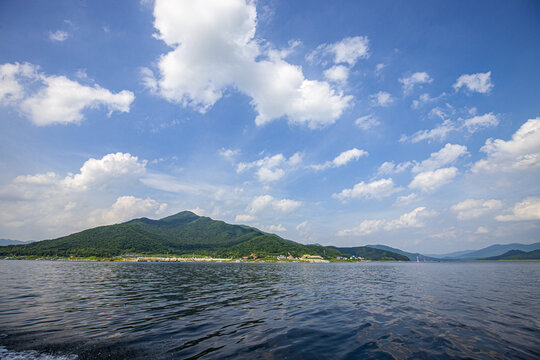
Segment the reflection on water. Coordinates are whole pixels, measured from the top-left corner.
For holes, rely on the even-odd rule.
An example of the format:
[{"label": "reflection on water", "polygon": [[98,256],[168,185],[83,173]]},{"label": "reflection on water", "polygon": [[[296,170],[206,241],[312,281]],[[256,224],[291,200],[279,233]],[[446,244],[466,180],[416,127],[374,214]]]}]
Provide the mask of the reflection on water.
[{"label": "reflection on water", "polygon": [[104,358],[296,358],[315,359],[332,358],[403,359],[432,358],[527,359],[540,358],[540,263],[449,263],[273,264],[167,263],[109,263],[0,261],[0,351],[1,357],[26,351],[85,359]]}]

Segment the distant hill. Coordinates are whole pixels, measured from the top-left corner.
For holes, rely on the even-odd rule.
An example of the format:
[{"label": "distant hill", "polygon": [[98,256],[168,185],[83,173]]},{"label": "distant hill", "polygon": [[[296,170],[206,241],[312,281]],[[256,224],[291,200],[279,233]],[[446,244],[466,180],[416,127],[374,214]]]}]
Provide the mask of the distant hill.
[{"label": "distant hill", "polygon": [[407,256],[394,252],[375,248],[366,246],[354,247],[342,247],[328,246],[328,248],[334,249],[344,254],[353,255],[357,257],[362,257],[366,259],[373,260],[379,260],[402,261],[409,261],[409,258]]},{"label": "distant hill", "polygon": [[206,217],[200,217],[188,210],[159,220],[144,218],[135,219],[121,224],[97,227],[55,239],[41,241],[25,244],[0,247],[0,256],[71,256],[112,256],[130,253],[150,255],[165,254],[177,255],[190,254],[240,257],[256,253],[262,255],[286,255],[301,256],[305,254],[333,257],[341,255],[338,251],[315,245],[305,245],[284,239],[274,234],[265,233],[253,227],[229,224]]},{"label": "distant hill", "polygon": [[438,261],[439,259],[421,254],[419,253],[414,253],[408,252],[395,248],[384,245],[365,245],[368,247],[375,248],[388,251],[397,253],[405,256],[409,258],[409,260],[414,261],[418,260],[421,261]]},{"label": "distant hill", "polygon": [[27,242],[17,240],[5,239],[0,239],[0,246],[15,245],[25,244]]},{"label": "distant hill", "polygon": [[497,256],[489,257],[481,259],[482,260],[540,260],[540,249],[527,252],[519,250],[511,250],[501,255]]},{"label": "distant hill", "polygon": [[456,260],[468,260],[481,259],[485,258],[498,256],[503,254],[510,250],[518,250],[522,251],[527,252],[540,249],[540,242],[536,242],[538,243],[530,244],[513,243],[511,244],[500,244],[492,245],[488,247],[478,250],[467,251],[462,254],[457,254],[455,253],[451,254],[441,255],[441,259]]}]

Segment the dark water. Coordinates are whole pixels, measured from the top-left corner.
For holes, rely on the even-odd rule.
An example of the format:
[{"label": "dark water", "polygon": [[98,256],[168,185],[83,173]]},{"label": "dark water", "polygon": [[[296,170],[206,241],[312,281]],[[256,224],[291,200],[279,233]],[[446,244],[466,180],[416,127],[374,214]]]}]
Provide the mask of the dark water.
[{"label": "dark water", "polygon": [[0,261],[0,358],[67,359],[147,358],[156,359],[210,358],[317,359],[427,359],[431,358],[520,359],[540,359],[540,262],[468,263],[432,263],[297,264],[109,263]]}]

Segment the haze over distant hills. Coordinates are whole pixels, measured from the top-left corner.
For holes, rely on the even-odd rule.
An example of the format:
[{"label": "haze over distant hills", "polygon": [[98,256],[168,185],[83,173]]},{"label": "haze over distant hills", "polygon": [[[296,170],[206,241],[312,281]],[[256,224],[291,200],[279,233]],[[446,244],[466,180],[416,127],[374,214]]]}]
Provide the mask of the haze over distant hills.
[{"label": "haze over distant hills", "polygon": [[510,244],[497,244],[493,245],[477,250],[470,250],[460,251],[446,254],[432,255],[428,256],[434,257],[445,260],[466,260],[479,259],[498,256],[503,254],[508,251],[513,250],[518,250],[528,252],[535,250],[540,249],[540,242],[535,242],[537,243],[529,244],[514,243]]},{"label": "haze over distant hills", "polygon": [[540,249],[534,250],[527,252],[519,250],[511,250],[501,255],[497,256],[489,257],[480,260],[508,260],[506,261],[513,260],[540,260]]},{"label": "haze over distant hills", "polygon": [[440,259],[433,257],[421,254],[422,253],[412,253],[388,246],[378,244],[380,245],[366,245],[366,246],[383,250],[394,252],[401,254],[405,256],[410,260],[415,262],[418,258],[419,261],[436,261]]},{"label": "haze over distant hills", "polygon": [[0,239],[0,246],[15,245],[19,245],[31,242],[33,241],[23,241],[7,239]]}]

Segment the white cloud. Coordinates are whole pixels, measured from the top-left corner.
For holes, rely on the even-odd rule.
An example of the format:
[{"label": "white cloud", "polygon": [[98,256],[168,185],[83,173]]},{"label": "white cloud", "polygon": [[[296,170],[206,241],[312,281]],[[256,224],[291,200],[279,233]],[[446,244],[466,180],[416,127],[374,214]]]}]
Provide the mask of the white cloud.
[{"label": "white cloud", "polygon": [[55,172],[48,172],[43,174],[27,175],[18,176],[13,180],[13,184],[25,186],[46,186],[50,188],[46,191],[61,191],[65,192],[74,191],[86,191],[92,188],[102,187],[110,184],[116,180],[121,178],[124,183],[131,179],[137,179],[146,173],[146,160],[139,161],[138,157],[125,153],[118,152],[105,155],[100,159],[91,158],[84,163],[77,174],[69,174],[63,178],[59,177]]},{"label": "white cloud", "polygon": [[402,188],[396,188],[392,178],[378,180],[368,183],[361,182],[356,184],[352,189],[344,189],[339,193],[333,194],[333,197],[343,201],[353,198],[361,198],[368,199],[372,198],[379,199],[390,196],[396,192],[400,191]]},{"label": "white cloud", "polygon": [[86,190],[92,186],[100,186],[109,183],[115,179],[128,177],[137,178],[146,173],[146,160],[139,161],[137,157],[127,153],[118,152],[109,154],[100,159],[96,159],[92,158],[86,161],[80,169],[80,173],[73,175],[68,175],[62,182],[63,185],[74,190]]},{"label": "white cloud", "polygon": [[264,231],[272,233],[279,232],[284,232],[288,230],[281,224],[279,224],[277,225],[264,226],[263,229]]},{"label": "white cloud", "polygon": [[366,131],[380,124],[380,123],[372,114],[360,117],[355,120],[355,125],[356,125],[363,130]]},{"label": "white cloud", "polygon": [[306,221],[304,221],[302,222],[296,226],[296,230],[300,232],[306,230],[308,227],[308,222]]},{"label": "white cloud", "polygon": [[534,119],[530,119],[525,123],[512,135],[512,139],[507,141],[499,139],[488,139],[480,150],[488,155],[474,164],[472,168],[472,172],[500,172],[517,171],[532,170],[540,168],[540,117]]},{"label": "white cloud", "polygon": [[341,65],[336,65],[324,71],[324,75],[326,79],[333,82],[342,84],[346,83],[349,75],[349,70],[350,69],[345,66]]},{"label": "white cloud", "polygon": [[441,141],[445,139],[449,133],[456,129],[455,123],[448,119],[443,122],[432,129],[420,130],[410,136],[403,135],[400,140],[401,143],[408,141],[412,143],[417,143],[424,140],[428,140],[428,142],[435,140]]},{"label": "white cloud", "polygon": [[82,166],[79,173],[62,176],[52,171],[44,173],[17,176],[12,182],[0,187],[0,226],[20,229],[34,238],[54,237],[100,224],[126,220],[133,214],[144,215],[144,209],[148,210],[147,214],[164,211],[166,205],[151,201],[128,197],[118,198],[117,203],[112,208],[97,210],[103,206],[103,202],[110,194],[121,191],[125,193],[131,186],[137,187],[138,182],[145,173],[145,162],[127,153],[106,154],[102,159],[89,159]]},{"label": "white cloud", "polygon": [[446,118],[446,114],[436,107],[432,112],[433,114],[442,118],[443,122],[437,125],[435,128],[431,129],[420,130],[410,136],[403,135],[399,142],[409,141],[412,143],[417,143],[424,140],[428,140],[429,143],[434,140],[441,141],[447,137],[449,133],[466,130],[471,134],[488,127],[497,126],[499,122],[498,117],[492,113],[487,113],[483,115],[475,116],[465,119],[459,118],[456,122]]},{"label": "white cloud", "polygon": [[540,198],[536,197],[529,197],[518,203],[517,202],[511,210],[511,214],[506,215],[502,215],[496,216],[496,220],[501,222],[514,221],[540,220]]},{"label": "white cloud", "polygon": [[466,220],[476,218],[481,216],[492,211],[502,208],[502,202],[499,200],[490,199],[492,200],[484,200],[468,199],[450,207],[453,211],[457,212],[457,218],[460,220]]},{"label": "white cloud", "polygon": [[471,118],[464,120],[463,127],[465,127],[471,134],[483,128],[497,126],[499,123],[497,116],[492,113],[488,113],[480,116],[475,116]]},{"label": "white cloud", "polygon": [[58,30],[54,32],[49,32],[49,39],[52,41],[58,42],[62,42],[68,39],[69,36],[67,32],[66,31]]},{"label": "white cloud", "polygon": [[392,161],[388,162],[385,162],[379,166],[379,168],[377,174],[380,175],[388,175],[401,173],[411,166],[412,166],[412,163],[408,161],[406,162],[401,163],[397,165]]},{"label": "white cloud", "polygon": [[413,100],[411,106],[413,109],[417,109],[421,106],[425,104],[431,103],[439,100],[447,96],[447,95],[444,91],[443,93],[436,97],[431,97],[428,93],[424,93],[419,96],[418,99]]},{"label": "white cloud", "polygon": [[241,173],[249,169],[257,168],[256,174],[259,181],[265,183],[273,182],[278,180],[285,176],[285,172],[284,168],[290,169],[301,163],[302,159],[302,155],[299,153],[295,153],[288,159],[282,154],[278,154],[271,156],[267,156],[261,159],[247,163],[241,162],[237,164],[237,173]]},{"label": "white cloud", "polygon": [[390,93],[382,91],[379,91],[378,93],[371,95],[370,96],[373,105],[375,106],[386,107],[391,105],[394,101],[394,100]]},{"label": "white cloud", "polygon": [[429,158],[421,162],[416,164],[412,169],[413,172],[422,172],[434,170],[453,163],[459,158],[468,154],[466,146],[447,143],[442,149],[437,152],[431,154]]},{"label": "white cloud", "polygon": [[97,108],[104,105],[109,111],[109,116],[113,111],[128,112],[135,97],[132,92],[125,90],[115,94],[108,90],[103,88],[96,84],[92,87],[86,86],[62,76],[49,76],[38,72],[38,67],[28,63],[21,64],[15,63],[0,65],[0,103],[13,106],[28,118],[36,125],[79,123],[84,119],[83,110]]},{"label": "white cloud", "polygon": [[141,69],[140,67],[140,77],[143,84],[145,88],[147,88],[150,92],[155,93],[158,91],[158,83],[156,79],[152,70],[146,67],[142,67]]},{"label": "white cloud", "polygon": [[446,168],[442,168],[437,170],[418,173],[409,185],[409,188],[414,189],[418,189],[424,192],[428,192],[433,191],[446,184],[451,182],[456,176],[458,171],[456,167],[450,167]]},{"label": "white cloud", "polygon": [[132,219],[138,217],[155,215],[159,215],[165,212],[167,208],[167,203],[161,203],[149,198],[143,199],[132,196],[122,196],[117,198],[116,202],[108,209],[98,209],[90,213],[87,225],[92,226],[107,225],[124,222]]},{"label": "white cloud", "polygon": [[434,80],[425,72],[417,72],[407,77],[400,78],[399,80],[403,85],[403,90],[404,94],[409,94],[413,89],[416,85],[430,83]]},{"label": "white cloud", "polygon": [[224,91],[234,88],[251,97],[251,103],[258,114],[255,121],[258,126],[286,116],[290,124],[301,124],[313,129],[334,123],[349,105],[352,98],[335,89],[328,82],[305,79],[301,67],[287,63],[283,58],[287,53],[260,46],[260,41],[255,39],[256,25],[256,8],[254,3],[241,0],[208,0],[192,2],[173,2],[156,0],[154,10],[156,37],[166,43],[173,50],[161,56],[158,63],[159,78],[155,80],[155,87],[150,72],[144,81],[150,88],[155,88],[157,93],[169,101],[192,107],[202,112],[208,111],[222,96]]},{"label": "white cloud", "polygon": [[300,207],[302,203],[298,201],[287,199],[277,199],[270,195],[263,195],[254,198],[251,202],[247,210],[251,214],[258,214],[268,209],[272,209],[276,211],[284,213],[288,213],[293,211]]},{"label": "white cloud", "polygon": [[409,204],[415,201],[419,198],[417,194],[415,193],[411,193],[411,194],[404,196],[400,196],[396,199],[395,204],[397,206],[404,206]]},{"label": "white cloud", "polygon": [[475,234],[485,234],[489,233],[489,230],[486,228],[482,226],[479,226],[476,231]]},{"label": "white cloud", "polygon": [[369,58],[369,41],[367,37],[359,36],[354,37],[347,37],[338,42],[331,44],[322,44],[317,47],[317,49],[312,52],[306,57],[309,62],[320,62],[320,58],[324,58],[328,56],[333,57],[333,62],[336,64],[345,63],[352,67],[354,66],[359,59],[365,59]]},{"label": "white cloud", "polygon": [[467,75],[468,74],[461,75],[453,86],[456,91],[457,91],[464,86],[471,92],[488,93],[494,86],[491,81],[491,71],[484,73],[479,73]]},{"label": "white cloud", "polygon": [[236,222],[251,222],[256,221],[256,217],[248,214],[240,214],[236,216],[235,219]]},{"label": "white cloud", "polygon": [[332,161],[328,161],[323,164],[315,165],[310,166],[316,170],[323,170],[332,167],[340,167],[345,165],[350,162],[358,159],[363,156],[367,156],[369,152],[355,148],[343,152],[336,157]]},{"label": "white cloud", "polygon": [[228,160],[231,161],[240,153],[240,150],[238,149],[227,149],[223,148],[218,151],[219,155]]},{"label": "white cloud", "polygon": [[356,227],[339,231],[337,235],[340,236],[365,236],[375,232],[382,231],[382,230],[389,231],[406,228],[420,228],[425,226],[422,219],[436,215],[433,211],[429,211],[424,207],[419,207],[410,212],[403,214],[398,219],[390,220],[386,220],[382,219],[378,220],[364,220]]}]

